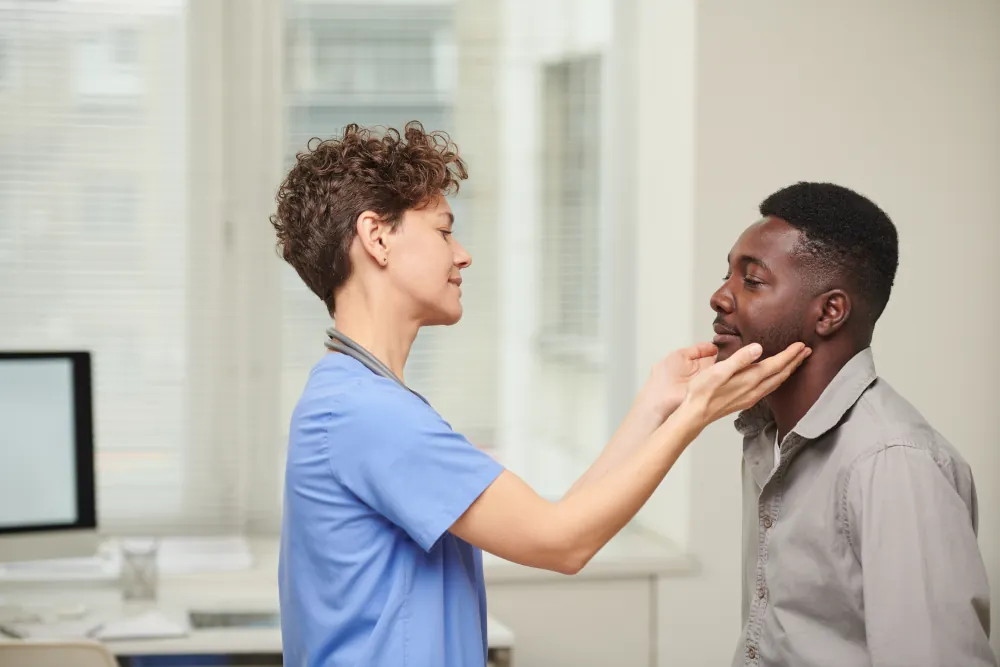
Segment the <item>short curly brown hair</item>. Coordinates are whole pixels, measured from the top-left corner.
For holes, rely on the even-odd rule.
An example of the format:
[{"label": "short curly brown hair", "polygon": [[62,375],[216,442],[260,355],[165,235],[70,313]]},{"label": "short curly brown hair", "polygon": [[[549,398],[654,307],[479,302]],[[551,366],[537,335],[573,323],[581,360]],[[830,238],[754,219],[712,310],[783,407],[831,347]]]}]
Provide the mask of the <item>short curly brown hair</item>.
[{"label": "short curly brown hair", "polygon": [[459,156],[457,147],[443,131],[426,132],[420,122],[412,121],[404,125],[404,132],[389,127],[380,135],[372,129],[349,124],[340,139],[311,139],[282,183],[276,195],[277,210],[269,219],[276,231],[279,254],[291,265],[306,284],[326,305],[332,316],[335,308],[334,293],[351,275],[350,248],[356,233],[356,221],[364,211],[372,211],[395,228],[407,210],[423,208],[439,196],[457,193],[460,181],[468,177],[467,167]]}]

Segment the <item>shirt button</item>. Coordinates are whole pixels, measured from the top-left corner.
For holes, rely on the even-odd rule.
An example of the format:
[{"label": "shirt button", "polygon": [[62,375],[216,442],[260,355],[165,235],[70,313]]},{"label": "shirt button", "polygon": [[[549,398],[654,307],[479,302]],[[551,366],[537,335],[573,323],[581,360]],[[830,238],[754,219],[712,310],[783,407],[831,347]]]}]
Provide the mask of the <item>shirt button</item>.
[{"label": "shirt button", "polygon": [[769,529],[771,528],[773,524],[772,520],[770,516],[765,516],[763,520],[763,521],[765,528]]},{"label": "shirt button", "polygon": [[765,598],[766,594],[766,588],[763,586],[761,586],[758,591],[758,595],[759,599],[761,599]]},{"label": "shirt button", "polygon": [[747,655],[749,659],[754,660],[756,657],[756,652],[753,646],[749,646],[747,650]]}]

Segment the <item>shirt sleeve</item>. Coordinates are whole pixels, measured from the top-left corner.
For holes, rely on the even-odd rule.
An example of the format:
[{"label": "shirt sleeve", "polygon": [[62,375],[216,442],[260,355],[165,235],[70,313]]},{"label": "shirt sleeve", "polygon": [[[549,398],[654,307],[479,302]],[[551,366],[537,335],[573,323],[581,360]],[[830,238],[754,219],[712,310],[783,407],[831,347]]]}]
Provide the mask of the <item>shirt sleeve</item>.
[{"label": "shirt sleeve", "polygon": [[[848,481],[846,497],[848,533],[862,569],[864,610],[868,646],[872,667],[912,667],[954,665],[973,667],[997,666],[997,660],[989,644],[989,590],[985,567],[978,547],[975,524],[976,498],[963,498],[958,489],[974,490],[968,466],[956,471],[954,459],[939,465],[928,450],[903,444],[889,446],[858,462]],[[956,476],[968,476],[967,484],[957,483]]]},{"label": "shirt sleeve", "polygon": [[335,478],[370,507],[402,529],[425,550],[429,551],[438,540],[499,475],[504,468],[489,455],[477,449],[463,436],[456,432],[429,406],[416,396],[388,380],[374,378],[360,382],[355,390],[341,394],[331,425],[328,446],[330,465]]}]

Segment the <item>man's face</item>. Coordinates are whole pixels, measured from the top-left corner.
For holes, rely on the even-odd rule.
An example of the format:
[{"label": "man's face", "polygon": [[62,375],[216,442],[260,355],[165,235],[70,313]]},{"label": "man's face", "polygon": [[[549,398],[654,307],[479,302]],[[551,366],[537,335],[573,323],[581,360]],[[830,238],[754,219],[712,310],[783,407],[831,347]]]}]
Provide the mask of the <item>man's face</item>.
[{"label": "man's face", "polygon": [[740,347],[755,342],[762,344],[764,358],[778,353],[794,342],[801,341],[808,343],[812,338],[808,324],[811,297],[808,291],[809,281],[794,251],[802,233],[783,220],[769,216],[751,226],[738,238],[727,260],[728,268],[723,283],[710,299],[711,306],[716,313],[714,341],[718,348],[720,361],[730,356]]}]

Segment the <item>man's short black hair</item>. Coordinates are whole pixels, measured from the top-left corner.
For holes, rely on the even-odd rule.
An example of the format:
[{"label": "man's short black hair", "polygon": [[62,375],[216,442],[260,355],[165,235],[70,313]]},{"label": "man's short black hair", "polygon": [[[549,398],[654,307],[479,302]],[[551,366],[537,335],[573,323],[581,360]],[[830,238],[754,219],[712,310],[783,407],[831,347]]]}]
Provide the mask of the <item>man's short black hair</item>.
[{"label": "man's short black hair", "polygon": [[898,264],[898,238],[896,228],[886,213],[869,199],[845,187],[829,183],[799,182],[771,194],[760,204],[759,211],[762,216],[779,218],[801,231],[803,238],[800,250],[816,262],[818,271],[831,275],[836,274],[848,280],[864,303],[872,326],[878,319],[888,303]]}]

